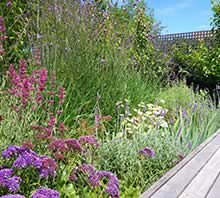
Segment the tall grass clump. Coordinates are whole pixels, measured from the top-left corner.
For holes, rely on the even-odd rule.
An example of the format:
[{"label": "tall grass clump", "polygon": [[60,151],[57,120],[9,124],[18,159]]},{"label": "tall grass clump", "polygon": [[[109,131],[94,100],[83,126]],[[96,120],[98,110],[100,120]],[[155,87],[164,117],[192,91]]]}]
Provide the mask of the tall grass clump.
[{"label": "tall grass clump", "polygon": [[152,16],[147,14],[146,8],[141,4],[131,5],[132,12],[128,10],[129,5],[125,4],[120,8],[108,1],[100,1],[95,2],[87,1],[80,2],[76,1],[67,1],[61,3],[50,1],[44,1],[39,4],[40,13],[38,20],[39,27],[38,34],[42,36],[33,40],[34,45],[39,47],[42,51],[42,64],[47,66],[49,70],[56,69],[59,81],[66,85],[68,91],[67,100],[71,106],[67,111],[71,118],[79,113],[85,113],[95,106],[97,93],[101,96],[100,105],[104,114],[112,114],[112,110],[116,102],[124,98],[130,98],[133,102],[137,104],[139,100],[152,100],[159,90],[160,87],[158,82],[166,78],[165,65],[166,58],[154,50],[154,40],[158,29]]}]

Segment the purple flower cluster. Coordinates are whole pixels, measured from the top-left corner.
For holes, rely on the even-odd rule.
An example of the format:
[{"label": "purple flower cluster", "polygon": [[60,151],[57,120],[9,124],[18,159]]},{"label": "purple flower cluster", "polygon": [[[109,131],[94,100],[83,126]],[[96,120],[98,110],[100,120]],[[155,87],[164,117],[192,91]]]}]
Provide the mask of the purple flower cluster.
[{"label": "purple flower cluster", "polygon": [[57,191],[52,189],[41,187],[43,188],[40,188],[33,194],[31,198],[60,198],[60,193]]},{"label": "purple flower cluster", "polygon": [[107,185],[107,189],[106,187],[105,192],[109,194],[112,198],[118,198],[120,197],[119,186],[119,181],[117,177],[112,173],[108,171],[97,171],[89,177],[88,181],[91,186],[95,187],[100,186],[100,182],[102,178],[107,177],[109,179]]},{"label": "purple flower cluster", "polygon": [[85,144],[94,145],[96,147],[100,146],[99,145],[97,138],[93,135],[90,135],[86,136],[81,136],[79,139],[80,144],[85,143]]},{"label": "purple flower cluster", "polygon": [[6,169],[1,169],[0,172],[0,186],[7,188],[10,192],[17,192],[21,182],[22,181],[20,177],[14,176],[12,176],[13,172],[13,169],[5,168]]},{"label": "purple flower cluster", "polygon": [[2,157],[7,158],[9,158],[13,156],[17,156],[21,153],[27,149],[24,148],[19,146],[13,145],[12,146],[8,146],[7,149],[3,150],[2,153]]},{"label": "purple flower cluster", "polygon": [[49,177],[47,176],[51,176],[55,177],[56,175],[56,171],[58,166],[57,165],[54,159],[50,158],[46,156],[44,156],[40,158],[41,162],[41,165],[39,169],[40,175],[40,177],[45,178]]},{"label": "purple flower cluster", "polygon": [[0,197],[1,198],[25,198],[25,196],[17,194],[12,194],[10,195],[5,195]]},{"label": "purple flower cluster", "polygon": [[13,156],[16,156],[16,158],[14,162],[13,163],[13,167],[20,168],[25,168],[29,166],[33,166],[34,167],[39,171],[40,175],[40,177],[45,178],[46,178],[49,176],[55,176],[56,174],[57,165],[54,159],[52,159],[46,156],[40,156],[33,151],[29,149],[24,147],[14,146],[9,146],[2,152],[2,156],[5,158],[9,158]]},{"label": "purple flower cluster", "polygon": [[70,181],[75,181],[79,178],[77,178],[77,173],[79,172],[86,173],[90,175],[92,175],[95,171],[95,167],[93,165],[89,164],[83,164],[79,166],[72,170],[72,171],[69,178]]},{"label": "purple flower cluster", "polygon": [[148,147],[146,147],[142,149],[139,151],[139,154],[149,157],[151,157],[151,158],[155,156],[155,153],[153,149]]}]

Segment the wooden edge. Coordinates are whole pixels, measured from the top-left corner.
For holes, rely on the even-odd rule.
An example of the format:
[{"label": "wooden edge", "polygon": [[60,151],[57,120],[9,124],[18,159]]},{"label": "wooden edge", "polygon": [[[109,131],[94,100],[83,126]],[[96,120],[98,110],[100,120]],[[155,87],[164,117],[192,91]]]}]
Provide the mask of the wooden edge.
[{"label": "wooden edge", "polygon": [[219,129],[211,136],[199,146],[190,154],[175,166],[170,170],[162,177],[155,183],[146,191],[142,194],[141,193],[140,198],[148,198],[151,196],[159,189],[168,182],[169,178],[170,179],[181,169],[196,155],[207,145],[217,136],[220,135],[220,129]]}]

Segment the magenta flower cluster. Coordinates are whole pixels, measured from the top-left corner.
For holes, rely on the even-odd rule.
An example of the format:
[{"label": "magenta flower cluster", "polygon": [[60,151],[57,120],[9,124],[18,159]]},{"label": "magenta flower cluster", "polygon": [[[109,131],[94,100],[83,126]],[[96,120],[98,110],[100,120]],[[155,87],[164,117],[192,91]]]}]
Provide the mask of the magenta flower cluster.
[{"label": "magenta flower cluster", "polygon": [[46,156],[40,156],[33,151],[27,148],[13,145],[6,148],[2,153],[2,157],[5,158],[10,158],[13,156],[16,158],[14,162],[13,163],[13,167],[21,169],[31,166],[37,169],[41,178],[46,178],[50,176],[54,176],[53,177],[56,175],[57,165],[54,159],[50,158]]},{"label": "magenta flower cluster", "polygon": [[[22,111],[23,108],[27,106],[28,102],[32,102],[35,101],[38,104],[42,103],[43,99],[42,91],[44,90],[46,86],[46,82],[48,77],[48,73],[46,68],[43,68],[39,70],[34,70],[32,74],[30,75],[27,74],[27,64],[25,60],[20,60],[19,63],[19,71],[17,72],[12,64],[9,66],[8,75],[10,79],[10,82],[12,86],[8,91],[12,94],[16,96],[20,101],[20,104],[15,106],[15,110],[18,112]],[[34,101],[33,98],[33,97],[35,97]]]},{"label": "magenta flower cluster", "polygon": [[84,152],[86,152],[86,149],[82,147],[85,144],[97,147],[99,146],[99,143],[96,137],[92,135],[87,135],[89,136],[81,136],[79,139],[79,140],[73,138],[69,139],[56,139],[52,141],[51,142],[48,146],[49,149],[53,151],[55,158],[59,160],[63,160],[65,158],[65,154],[66,154],[71,151]]},{"label": "magenta flower cluster", "polygon": [[65,158],[65,154],[71,151],[76,151],[81,152],[85,150],[81,147],[81,146],[78,140],[71,138],[73,139],[56,139],[51,142],[48,146],[49,149],[53,151],[54,155],[57,160],[63,160]]},{"label": "magenta flower cluster", "polygon": [[[55,86],[54,77],[53,75],[52,77],[50,86],[47,86],[48,82],[48,69],[44,68],[33,70],[31,74],[27,74],[27,64],[25,60],[20,60],[19,63],[19,69],[18,73],[15,69],[13,64],[12,63],[9,67],[8,74],[10,80],[11,88],[7,91],[11,94],[15,96],[19,99],[19,104],[18,104],[14,107],[17,112],[21,112],[23,108],[27,106],[29,104],[31,104],[33,109],[35,109],[37,105],[43,104],[46,105],[50,106],[50,105],[55,103],[55,101],[54,97],[57,97],[61,106],[64,102],[65,96],[65,88],[60,86],[59,90],[52,90],[56,88]],[[57,113],[60,114],[62,113],[62,108],[61,110],[57,110]]]},{"label": "magenta flower cluster", "polygon": [[155,153],[153,149],[149,147],[146,147],[142,149],[139,151],[139,154],[149,157],[151,157],[151,158],[155,156]]},{"label": "magenta flower cluster", "polygon": [[13,174],[13,169],[9,168],[5,168],[0,170],[0,186],[1,186],[8,189],[11,192],[17,192],[19,187],[22,180],[21,178],[16,176],[12,176]]}]

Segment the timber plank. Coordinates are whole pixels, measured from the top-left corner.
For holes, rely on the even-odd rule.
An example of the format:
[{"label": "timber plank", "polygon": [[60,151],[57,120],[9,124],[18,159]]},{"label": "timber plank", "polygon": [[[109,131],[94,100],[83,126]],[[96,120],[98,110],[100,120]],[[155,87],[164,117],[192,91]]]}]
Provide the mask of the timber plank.
[{"label": "timber plank", "polygon": [[220,173],[217,178],[212,187],[206,196],[206,198],[219,198],[220,196]]},{"label": "timber plank", "polygon": [[216,153],[213,156],[203,168],[199,173],[191,182],[181,195],[180,194],[179,198],[204,198],[212,186],[216,179],[219,173],[220,169],[220,149],[218,149]]},{"label": "timber plank", "polygon": [[188,156],[182,161],[169,171],[157,182],[139,197],[142,198],[146,198],[150,197],[155,198],[164,198],[168,197],[170,198],[174,198],[178,197],[191,181],[199,172],[211,158],[218,149],[220,146],[220,130],[219,130],[209,138],[196,149]]}]

